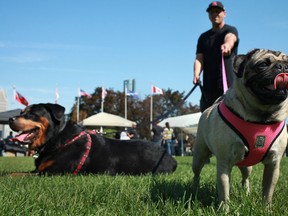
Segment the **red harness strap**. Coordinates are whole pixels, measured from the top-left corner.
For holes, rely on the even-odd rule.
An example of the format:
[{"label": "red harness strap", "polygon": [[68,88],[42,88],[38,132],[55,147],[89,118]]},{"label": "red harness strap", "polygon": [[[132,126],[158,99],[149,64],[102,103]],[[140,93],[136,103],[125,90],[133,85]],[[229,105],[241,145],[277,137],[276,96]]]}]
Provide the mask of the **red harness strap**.
[{"label": "red harness strap", "polygon": [[81,137],[85,135],[87,136],[87,142],[86,149],[79,163],[76,168],[73,172],[72,174],[75,175],[77,175],[86,161],[87,158],[90,152],[91,147],[92,143],[91,135],[94,134],[98,133],[97,132],[96,130],[92,130],[90,131],[83,131],[78,135],[71,140],[66,143],[65,146],[70,144],[72,143]]},{"label": "red harness strap", "polygon": [[256,164],[262,161],[268,151],[284,128],[285,124],[285,121],[268,124],[254,123],[245,121],[236,115],[225,105],[223,101],[218,105],[218,111],[223,120],[227,123],[227,125],[235,131],[243,141],[246,146],[248,147],[249,151],[244,160],[236,164],[238,166],[251,166]]}]

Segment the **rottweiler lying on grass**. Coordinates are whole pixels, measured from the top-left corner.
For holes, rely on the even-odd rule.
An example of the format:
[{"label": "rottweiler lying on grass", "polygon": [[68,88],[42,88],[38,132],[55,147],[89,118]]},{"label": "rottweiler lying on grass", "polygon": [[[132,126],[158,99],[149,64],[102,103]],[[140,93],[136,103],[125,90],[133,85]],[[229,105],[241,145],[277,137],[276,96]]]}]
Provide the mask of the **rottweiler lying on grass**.
[{"label": "rottweiler lying on grass", "polygon": [[83,174],[88,173],[105,173],[113,175],[120,174],[138,175],[148,173],[167,173],[172,172],[177,168],[177,163],[175,159],[166,153],[165,149],[150,142],[139,140],[119,140],[106,138],[102,136],[95,131],[87,131],[78,125],[70,121],[66,123],[64,115],[65,108],[59,105],[47,103],[48,104],[37,104],[29,106],[18,116],[11,118],[9,124],[11,129],[20,133],[15,139],[19,142],[24,144],[28,144],[30,149],[38,150],[39,156],[35,161],[36,169],[36,173],[43,174],[60,174],[71,173],[75,175],[79,173]]}]

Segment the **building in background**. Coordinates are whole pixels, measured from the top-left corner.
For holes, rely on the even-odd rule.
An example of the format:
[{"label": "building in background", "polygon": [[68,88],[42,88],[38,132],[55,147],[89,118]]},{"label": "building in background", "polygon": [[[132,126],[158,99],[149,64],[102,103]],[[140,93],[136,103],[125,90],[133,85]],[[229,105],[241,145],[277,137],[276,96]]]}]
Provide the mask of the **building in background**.
[{"label": "building in background", "polygon": [[8,99],[6,90],[5,90],[1,88],[0,89],[0,112],[7,111],[8,109]]},{"label": "building in background", "polygon": [[[5,89],[0,88],[0,112],[7,111],[8,109],[8,100],[7,93]],[[6,135],[4,134],[5,128],[7,128],[7,126],[0,124],[0,138],[2,138]]]}]

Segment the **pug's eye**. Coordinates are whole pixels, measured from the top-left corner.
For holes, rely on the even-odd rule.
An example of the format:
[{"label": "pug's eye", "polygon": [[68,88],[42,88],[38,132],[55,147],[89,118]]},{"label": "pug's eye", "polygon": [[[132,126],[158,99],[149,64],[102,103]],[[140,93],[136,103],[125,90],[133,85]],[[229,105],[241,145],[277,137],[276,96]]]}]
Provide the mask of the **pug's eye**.
[{"label": "pug's eye", "polygon": [[270,66],[270,62],[266,61],[262,61],[264,62],[260,62],[257,66],[260,70],[264,70],[268,67]]},{"label": "pug's eye", "polygon": [[268,67],[269,66],[267,62],[263,62],[259,64],[258,67]]}]

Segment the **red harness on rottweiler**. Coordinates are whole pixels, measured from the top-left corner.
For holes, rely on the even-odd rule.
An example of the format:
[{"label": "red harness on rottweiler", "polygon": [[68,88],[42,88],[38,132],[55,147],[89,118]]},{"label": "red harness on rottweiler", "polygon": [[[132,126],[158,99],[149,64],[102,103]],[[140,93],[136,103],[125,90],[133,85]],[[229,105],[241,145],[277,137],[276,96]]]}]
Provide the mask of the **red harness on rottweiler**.
[{"label": "red harness on rottweiler", "polygon": [[97,132],[96,130],[91,130],[89,131],[83,131],[78,135],[76,136],[71,140],[66,143],[65,146],[70,144],[72,143],[81,137],[85,135],[87,136],[87,142],[86,149],[79,163],[76,168],[73,172],[72,174],[75,175],[77,175],[86,161],[87,158],[90,152],[92,143],[91,135],[94,134],[98,133]]},{"label": "red harness on rottweiler", "polygon": [[235,131],[243,141],[246,146],[248,147],[249,151],[244,160],[236,164],[238,166],[251,166],[256,164],[262,161],[268,151],[284,128],[285,124],[285,121],[268,124],[253,123],[251,122],[245,121],[236,115],[225,105],[223,101],[218,105],[218,111],[223,120],[227,123],[227,125]]}]

